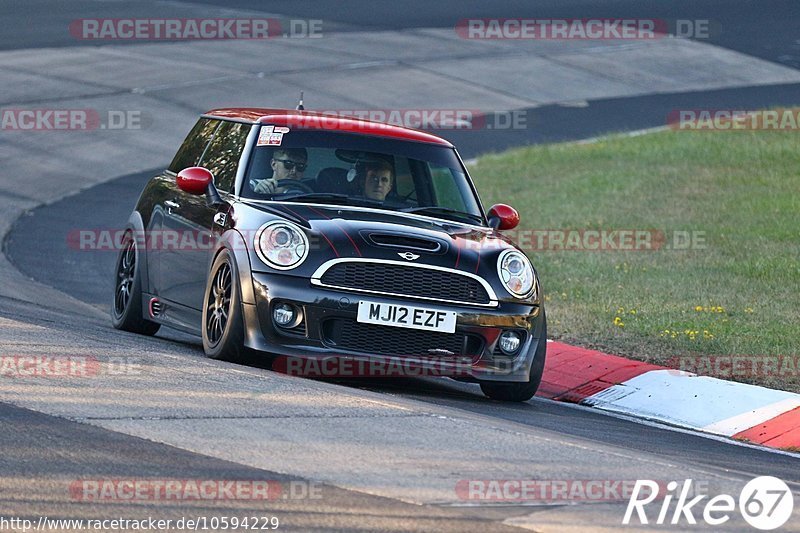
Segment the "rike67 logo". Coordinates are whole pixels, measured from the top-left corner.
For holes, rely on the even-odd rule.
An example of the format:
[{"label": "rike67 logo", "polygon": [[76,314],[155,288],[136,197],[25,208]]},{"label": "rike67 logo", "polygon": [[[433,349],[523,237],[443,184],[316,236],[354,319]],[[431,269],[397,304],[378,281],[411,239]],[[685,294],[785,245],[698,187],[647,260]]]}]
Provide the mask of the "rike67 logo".
[{"label": "rike67 logo", "polygon": [[[689,499],[692,488],[692,480],[687,478],[679,488],[679,482],[671,481],[666,486],[666,493],[661,493],[660,488],[661,484],[651,480],[637,480],[630,498],[622,521],[624,525],[638,524],[673,525],[696,525],[700,516],[705,523],[712,526],[721,526],[730,521],[737,509],[737,502],[732,495],[724,494],[717,495],[702,503],[709,495],[701,494]],[[776,477],[762,476],[749,481],[740,492],[738,499],[738,511],[749,525],[759,530],[774,530],[784,525],[792,515],[794,502],[792,493],[786,483]],[[658,499],[661,503],[650,508],[650,515],[646,507]],[[657,517],[652,515],[657,508]],[[671,510],[673,500],[675,504]]]}]

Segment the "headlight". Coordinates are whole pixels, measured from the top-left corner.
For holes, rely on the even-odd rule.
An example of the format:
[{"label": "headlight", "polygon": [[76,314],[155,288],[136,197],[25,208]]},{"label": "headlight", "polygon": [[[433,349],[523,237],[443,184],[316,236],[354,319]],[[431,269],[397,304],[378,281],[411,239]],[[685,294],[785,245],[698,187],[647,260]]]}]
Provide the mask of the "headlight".
[{"label": "headlight", "polygon": [[523,254],[515,250],[506,250],[499,255],[498,262],[498,274],[503,285],[511,294],[518,298],[527,298],[534,296],[535,288],[535,277],[533,269],[527,257]]},{"label": "headlight", "polygon": [[259,229],[255,238],[255,249],[258,256],[262,261],[276,269],[285,270],[297,267],[306,259],[309,249],[308,240],[305,234],[300,228],[293,224],[281,221],[275,221],[266,224]]}]

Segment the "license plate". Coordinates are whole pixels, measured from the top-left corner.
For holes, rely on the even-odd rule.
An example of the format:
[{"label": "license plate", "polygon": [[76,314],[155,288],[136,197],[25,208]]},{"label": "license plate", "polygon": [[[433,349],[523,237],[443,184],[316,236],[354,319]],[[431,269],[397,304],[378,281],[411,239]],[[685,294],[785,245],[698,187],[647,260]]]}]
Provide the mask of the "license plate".
[{"label": "license plate", "polygon": [[359,301],[357,318],[358,322],[441,332],[454,333],[456,326],[456,311],[445,311],[413,306]]}]

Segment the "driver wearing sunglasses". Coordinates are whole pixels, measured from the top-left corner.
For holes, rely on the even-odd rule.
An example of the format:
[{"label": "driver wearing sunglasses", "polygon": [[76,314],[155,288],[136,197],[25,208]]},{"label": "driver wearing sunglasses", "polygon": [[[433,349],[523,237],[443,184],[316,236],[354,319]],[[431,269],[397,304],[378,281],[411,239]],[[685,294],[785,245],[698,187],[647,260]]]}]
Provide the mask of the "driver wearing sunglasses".
[{"label": "driver wearing sunglasses", "polygon": [[273,173],[271,178],[258,180],[254,180],[255,184],[253,187],[254,192],[261,194],[270,194],[283,191],[277,186],[277,182],[281,180],[301,180],[307,167],[307,161],[308,157],[307,152],[304,148],[293,148],[291,149],[278,149],[274,152],[270,163]]}]

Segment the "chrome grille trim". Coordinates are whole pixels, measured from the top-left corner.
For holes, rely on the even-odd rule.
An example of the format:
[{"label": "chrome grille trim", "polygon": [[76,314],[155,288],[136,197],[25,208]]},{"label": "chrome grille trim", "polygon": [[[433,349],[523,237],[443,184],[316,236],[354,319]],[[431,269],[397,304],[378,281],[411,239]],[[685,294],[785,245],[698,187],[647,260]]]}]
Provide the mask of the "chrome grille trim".
[{"label": "chrome grille trim", "polygon": [[[310,281],[312,285],[333,289],[374,295],[431,301],[473,307],[497,307],[499,303],[495,292],[489,283],[479,276],[459,270],[443,267],[399,261],[363,258],[340,258],[326,261],[313,273]],[[407,268],[416,268],[440,271],[473,279],[479,283],[487,292],[489,299],[489,303],[482,303],[426,297],[422,296],[384,291],[375,291],[343,286],[331,285],[323,283],[321,277],[332,267],[342,263],[365,263],[391,265],[395,265]]]}]

